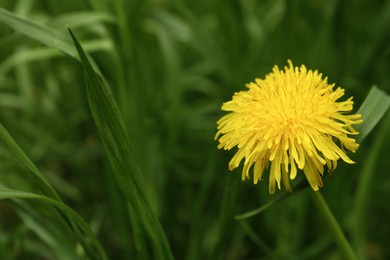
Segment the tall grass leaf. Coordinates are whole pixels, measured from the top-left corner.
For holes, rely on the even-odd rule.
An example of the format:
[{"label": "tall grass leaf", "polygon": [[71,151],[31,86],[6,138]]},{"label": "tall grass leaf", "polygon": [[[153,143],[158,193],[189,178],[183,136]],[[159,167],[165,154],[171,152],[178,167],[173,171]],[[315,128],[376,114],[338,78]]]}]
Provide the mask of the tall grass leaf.
[{"label": "tall grass leaf", "polygon": [[358,143],[361,143],[365,137],[369,134],[379,121],[384,115],[388,109],[390,105],[390,96],[386,93],[375,86],[373,86],[367,96],[363,103],[357,112],[357,113],[362,115],[363,123],[356,126],[356,130],[360,132],[359,136],[357,138]]},{"label": "tall grass leaf", "polygon": [[17,190],[9,189],[3,186],[0,186],[0,199],[10,199],[14,200],[17,199],[28,199],[45,202],[54,206],[58,209],[65,215],[69,216],[74,222],[80,230],[85,236],[86,240],[90,241],[90,245],[93,247],[92,250],[93,254],[91,255],[92,259],[108,259],[100,243],[96,238],[89,226],[76,212],[69,207],[63,203],[54,199],[50,198],[46,196]]},{"label": "tall grass leaf", "polygon": [[[62,203],[60,197],[49,183],[44,176],[35,165],[23,151],[4,127],[0,122],[0,144],[5,148],[24,166],[32,173],[35,178],[34,183],[38,188],[38,190],[48,197],[54,200],[58,201],[58,203]],[[93,250],[89,250],[89,246],[80,230],[76,227],[74,221],[71,217],[67,215],[61,214],[57,220],[55,221],[59,221],[63,224],[70,224],[76,234],[86,250],[93,252]]]},{"label": "tall grass leaf", "polygon": [[[152,247],[153,255],[155,259],[172,259],[170,248],[160,223],[151,207],[145,184],[139,168],[135,160],[128,137],[125,131],[123,121],[110,89],[96,72],[93,68],[80,44],[69,28],[69,30],[83,66],[86,84],[86,91],[89,106],[108,159],[113,170],[114,176],[120,189],[123,193],[130,206],[130,212],[136,213],[131,215],[134,230],[143,230],[143,233],[137,232],[139,240],[149,239]],[[140,253],[149,253],[150,248],[144,247]]]},{"label": "tall grass leaf", "polygon": [[116,17],[112,16],[107,13],[97,12],[85,11],[80,12],[76,12],[64,14],[60,16],[53,20],[50,26],[59,30],[66,29],[65,26],[68,26],[72,28],[87,27],[96,26],[97,24],[101,24],[105,23],[114,24],[116,23]]},{"label": "tall grass leaf", "polygon": [[246,234],[256,245],[262,251],[269,257],[273,259],[275,259],[277,258],[275,250],[272,250],[263,240],[257,233],[256,231],[252,229],[252,227],[244,220],[238,221],[238,222],[241,228]]},{"label": "tall grass leaf", "polygon": [[362,163],[360,163],[361,167],[358,176],[355,195],[354,194],[355,202],[351,228],[351,238],[354,244],[355,249],[359,259],[363,259],[367,258],[364,248],[364,246],[367,242],[366,239],[367,225],[368,217],[370,213],[370,208],[373,195],[374,185],[381,181],[378,176],[381,170],[379,167],[380,163],[379,162],[383,152],[386,148],[387,141],[383,141],[388,137],[390,126],[390,114],[387,114],[387,116],[383,118],[383,122],[380,127],[376,132],[373,143],[371,144],[369,152]]},{"label": "tall grass leaf", "polygon": [[[24,208],[17,209],[16,212],[18,216],[28,228],[32,231],[43,241],[49,246],[58,259],[69,260],[82,259],[80,255],[77,255],[76,251],[74,250],[75,246],[67,241],[63,233],[63,226],[57,226],[57,223],[53,222],[48,222],[44,219],[40,218],[40,215],[34,214],[27,208],[23,207]],[[60,234],[60,227],[62,232]],[[22,204],[27,204],[26,202]]]},{"label": "tall grass leaf", "polygon": [[[22,63],[46,60],[63,55],[55,49],[44,47],[46,48],[35,48],[23,49],[10,55],[9,57],[0,64],[0,85],[3,80],[9,72],[15,67]],[[112,50],[112,42],[107,38],[105,39],[91,40],[83,43],[83,45],[88,52],[108,51]]]},{"label": "tall grass leaf", "polygon": [[11,27],[15,30],[20,32],[26,35],[31,38],[43,43],[50,47],[58,49],[71,56],[75,56],[74,50],[70,40],[66,35],[51,28],[47,26],[40,24],[8,11],[0,7],[0,21],[1,21]]},{"label": "tall grass leaf", "polygon": [[42,174],[29,158],[18,145],[1,123],[0,124],[0,144],[4,147],[17,159],[27,168],[29,169],[32,174],[36,177],[36,183],[40,190],[47,196],[57,200],[60,200],[58,195],[53,188]]},{"label": "tall grass leaf", "polygon": [[284,193],[280,195],[276,198],[272,200],[258,208],[235,216],[235,220],[240,220],[252,217],[264,211],[279,202],[294,195],[297,192],[307,188],[309,186],[308,182],[304,179],[302,179],[299,183],[294,186],[293,189],[294,193],[291,193],[284,191]]}]

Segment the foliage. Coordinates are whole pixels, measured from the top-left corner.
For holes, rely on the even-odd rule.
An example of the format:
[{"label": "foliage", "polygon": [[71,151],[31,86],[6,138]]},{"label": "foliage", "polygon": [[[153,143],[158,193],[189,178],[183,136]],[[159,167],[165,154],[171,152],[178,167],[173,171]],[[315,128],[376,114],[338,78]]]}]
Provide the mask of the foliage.
[{"label": "foliage", "polygon": [[[389,128],[390,118],[388,114],[390,82],[389,46],[390,2],[300,1],[271,0],[205,1],[152,0],[138,1],[69,0],[65,1],[0,0],[0,60],[0,160],[0,199],[0,212],[0,258],[67,259],[84,258],[137,259],[166,258],[185,259],[247,259],[254,258],[309,259],[339,255],[328,231],[322,225],[305,189],[287,196],[282,193],[272,196],[268,195],[267,180],[254,185],[249,181],[241,183],[240,170],[228,173],[227,163],[231,155],[217,151],[214,139],[217,119],[221,117],[220,105],[256,77],[263,77],[275,64],[282,65],[290,58],[298,65],[304,63],[308,68],[320,70],[354,97],[356,112],[359,107],[365,121],[361,128],[360,147],[353,159],[358,164],[349,166],[342,163],[332,176],[326,177],[323,192],[335,215],[361,258],[390,259],[389,238],[390,226],[386,220],[390,215],[385,198],[389,198]],[[260,208],[262,213],[237,221],[234,216]],[[67,28],[73,30],[77,52]],[[83,51],[89,55],[91,66]]]}]

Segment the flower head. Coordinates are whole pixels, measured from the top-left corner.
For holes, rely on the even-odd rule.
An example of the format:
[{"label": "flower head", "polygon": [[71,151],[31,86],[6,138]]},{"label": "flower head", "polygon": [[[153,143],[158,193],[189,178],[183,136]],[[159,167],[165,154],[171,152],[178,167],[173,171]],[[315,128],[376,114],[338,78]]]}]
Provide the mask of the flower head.
[{"label": "flower head", "polygon": [[244,158],[242,179],[249,178],[249,170],[253,166],[253,180],[255,184],[262,179],[264,170],[270,166],[269,187],[269,193],[274,193],[276,184],[280,190],[282,180],[286,190],[292,192],[289,180],[295,178],[299,169],[303,171],[311,187],[316,190],[323,186],[322,179],[325,165],[330,173],[335,169],[340,158],[350,164],[355,163],[346,155],[345,148],[355,153],[359,145],[348,135],[358,135],[352,125],[362,123],[361,114],[346,114],[353,109],[352,96],[345,101],[336,101],[344,95],[344,89],[338,87],[334,89],[335,84],[328,84],[326,76],[323,80],[322,75],[316,71],[309,70],[303,65],[299,68],[293,66],[292,62],[288,59],[288,65],[282,70],[275,66],[272,73],[266,75],[265,79],[258,79],[246,85],[249,90],[235,93],[232,100],[222,104],[222,110],[231,112],[218,120],[218,131],[214,139],[219,139],[219,148],[229,150],[236,146],[238,150],[229,163],[229,170],[236,169]]}]

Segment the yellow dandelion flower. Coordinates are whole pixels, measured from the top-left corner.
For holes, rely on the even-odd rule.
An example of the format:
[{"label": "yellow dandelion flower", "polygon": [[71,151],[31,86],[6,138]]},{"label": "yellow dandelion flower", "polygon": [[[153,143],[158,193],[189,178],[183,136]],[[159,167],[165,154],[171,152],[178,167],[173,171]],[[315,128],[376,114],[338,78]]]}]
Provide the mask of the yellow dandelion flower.
[{"label": "yellow dandelion flower", "polygon": [[333,171],[336,167],[339,159],[351,164],[355,163],[346,155],[345,148],[355,153],[359,146],[354,139],[348,136],[358,134],[351,125],[362,123],[361,114],[345,114],[353,109],[352,96],[345,101],[336,101],[344,95],[344,89],[338,87],[334,89],[335,84],[328,84],[326,76],[323,80],[322,75],[316,71],[309,70],[303,65],[299,68],[293,66],[292,62],[288,59],[288,65],[282,70],[275,66],[272,73],[266,75],[265,79],[258,79],[246,85],[249,90],[235,93],[231,101],[225,102],[222,106],[222,110],[231,112],[218,120],[218,131],[214,139],[219,139],[219,149],[231,150],[236,145],[239,149],[229,163],[229,170],[237,168],[242,160],[245,159],[242,174],[242,179],[249,178],[249,170],[253,166],[253,179],[255,184],[262,179],[264,170],[270,166],[269,187],[269,193],[274,194],[276,183],[280,190],[282,180],[286,190],[291,191],[289,179],[295,179],[298,169],[302,170],[312,188],[316,190],[323,186],[322,177],[326,164],[328,171]]}]

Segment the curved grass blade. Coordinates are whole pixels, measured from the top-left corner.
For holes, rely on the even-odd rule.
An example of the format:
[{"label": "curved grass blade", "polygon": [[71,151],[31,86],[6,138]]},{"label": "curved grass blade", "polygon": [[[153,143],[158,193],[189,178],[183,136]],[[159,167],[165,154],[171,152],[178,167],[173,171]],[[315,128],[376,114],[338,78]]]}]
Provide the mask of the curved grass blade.
[{"label": "curved grass blade", "polygon": [[357,112],[357,113],[362,115],[363,123],[356,126],[355,129],[360,132],[357,138],[358,143],[361,143],[364,138],[369,134],[378,123],[380,119],[384,116],[390,105],[390,96],[386,93],[374,85],[369,92],[366,98],[361,106]]},{"label": "curved grass blade", "polygon": [[281,195],[258,208],[247,212],[242,214],[236,215],[235,218],[236,220],[240,220],[248,218],[258,214],[264,211],[272,206],[277,203],[285,199],[290,197],[296,193],[309,187],[309,185],[306,179],[302,179],[298,184],[293,187],[293,189],[294,193],[290,193],[286,191]]},{"label": "curved grass blade", "polygon": [[10,199],[14,200],[17,199],[29,199],[41,201],[50,204],[54,206],[58,209],[65,215],[69,216],[73,222],[88,239],[90,241],[94,251],[98,254],[93,258],[94,260],[97,256],[99,260],[100,259],[108,259],[100,243],[96,238],[96,237],[90,229],[88,224],[73,210],[62,202],[53,199],[45,196],[27,192],[16,190],[9,189],[4,187],[0,187],[0,199]]},{"label": "curved grass blade", "polygon": [[[25,166],[34,176],[34,183],[38,188],[38,190],[51,199],[57,201],[58,203],[62,203],[61,199],[54,189],[49,183],[44,176],[40,171],[23,151],[4,127],[0,122],[0,144],[8,150],[15,158],[19,160],[21,164]],[[73,219],[68,215],[64,214],[60,211],[61,215],[57,220],[65,224],[69,224],[78,237],[80,242],[84,247],[89,254],[93,254],[94,250],[90,250],[90,248],[83,235],[80,231],[75,224]]]},{"label": "curved grass blade", "polygon": [[[77,253],[75,249],[75,245],[65,238],[64,233],[64,227],[59,225],[55,222],[48,222],[45,218],[41,218],[41,215],[39,214],[31,207],[25,202],[19,199],[18,200],[18,206],[15,212],[27,228],[30,230],[45,243],[49,246],[54,254],[58,259],[69,260],[84,259],[85,255],[81,255]],[[41,258],[45,256],[46,252],[42,252]]]},{"label": "curved grass blade", "polygon": [[[131,148],[129,139],[125,131],[123,121],[110,89],[96,72],[93,68],[80,44],[69,28],[69,30],[83,66],[86,84],[86,90],[89,107],[105,151],[113,171],[117,183],[124,195],[129,205],[131,216],[131,221],[137,237],[136,243],[149,239],[154,258],[159,259],[173,259],[171,251],[163,230],[157,217],[153,211],[146,191],[147,189]],[[148,250],[146,244],[144,248],[140,248],[141,253],[145,253]]]},{"label": "curved grass blade", "polygon": [[53,188],[42,174],[38,169],[23,151],[4,127],[0,122],[0,144],[4,147],[16,158],[25,166],[29,169],[32,174],[36,177],[36,183],[40,190],[47,196],[56,200],[60,200],[58,195]]},{"label": "curved grass blade", "polygon": [[276,254],[259,236],[250,226],[246,221],[241,219],[241,221],[238,221],[238,225],[239,224],[241,228],[246,234],[256,245],[262,251],[269,257],[273,259],[277,259],[278,258]]},{"label": "curved grass blade", "polygon": [[48,46],[58,49],[71,56],[75,56],[74,50],[70,40],[66,35],[44,25],[40,24],[8,11],[0,7],[0,20],[17,31],[21,32],[29,37],[45,44]]},{"label": "curved grass blade", "polygon": [[59,30],[66,29],[66,25],[74,29],[75,28],[95,26],[98,24],[108,23],[111,24],[115,24],[117,19],[113,16],[107,13],[92,11],[76,11],[78,12],[67,13],[56,17],[50,24],[51,27],[59,29]]},{"label": "curved grass blade", "polygon": [[[52,48],[44,47],[42,48],[37,48],[23,49],[10,55],[7,59],[0,64],[0,79],[6,74],[14,67],[21,63],[37,61],[49,59],[63,55],[57,50]],[[109,39],[100,39],[96,40],[92,40],[84,43],[83,44],[88,53],[92,52],[101,51],[109,51],[113,48],[112,43]]]},{"label": "curved grass blade", "polygon": [[365,228],[370,212],[370,207],[373,196],[373,190],[375,190],[375,185],[379,180],[378,176],[381,170],[378,166],[380,163],[381,154],[386,148],[387,142],[383,140],[389,137],[390,123],[390,114],[387,114],[379,128],[376,132],[375,136],[369,150],[370,151],[364,161],[361,165],[361,169],[359,173],[359,177],[356,186],[354,211],[353,218],[351,218],[351,238],[355,247],[359,259],[367,258],[365,254],[364,246],[367,242],[367,229]]}]

